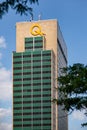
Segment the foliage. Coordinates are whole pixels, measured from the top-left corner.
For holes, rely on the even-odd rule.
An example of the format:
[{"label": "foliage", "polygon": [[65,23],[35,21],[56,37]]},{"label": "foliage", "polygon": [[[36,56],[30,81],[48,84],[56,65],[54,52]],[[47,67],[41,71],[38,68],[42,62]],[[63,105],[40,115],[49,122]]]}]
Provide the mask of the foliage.
[{"label": "foliage", "polygon": [[[87,66],[77,63],[79,64],[75,64],[72,66],[70,66],[66,68],[62,68],[61,71],[62,75],[58,78],[59,86],[58,90],[59,92],[60,97],[59,99],[55,99],[52,101],[57,102],[57,104],[62,105],[64,106],[64,110],[66,110],[71,113],[72,112],[75,110],[85,110],[85,113],[84,113],[87,117]],[[82,126],[86,126],[87,124],[87,123],[83,123],[85,124],[82,124]]]},{"label": "foliage", "polygon": [[1,19],[4,14],[8,13],[8,12],[10,8],[16,11],[16,13],[20,13],[18,14],[22,15],[25,14],[23,15],[28,15],[29,12],[32,16],[33,15],[32,12],[32,8],[29,6],[34,3],[38,3],[38,0],[2,0],[0,3],[0,17]]}]

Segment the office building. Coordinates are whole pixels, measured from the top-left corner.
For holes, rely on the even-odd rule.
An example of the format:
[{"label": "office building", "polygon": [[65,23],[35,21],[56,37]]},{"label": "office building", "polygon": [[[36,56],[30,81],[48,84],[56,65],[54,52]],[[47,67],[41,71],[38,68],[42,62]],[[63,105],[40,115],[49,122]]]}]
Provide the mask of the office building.
[{"label": "office building", "polygon": [[61,33],[57,20],[37,20],[39,21],[21,22],[17,23],[16,26],[16,50],[13,54],[13,130],[68,130],[67,121],[67,117],[65,118],[61,118],[59,117],[65,115],[65,111],[64,113],[56,104],[52,102],[52,99],[57,98],[58,98],[58,94],[55,88],[59,85],[58,84],[57,78],[60,74],[60,69],[61,67],[65,67],[67,64],[67,53],[66,46]]}]

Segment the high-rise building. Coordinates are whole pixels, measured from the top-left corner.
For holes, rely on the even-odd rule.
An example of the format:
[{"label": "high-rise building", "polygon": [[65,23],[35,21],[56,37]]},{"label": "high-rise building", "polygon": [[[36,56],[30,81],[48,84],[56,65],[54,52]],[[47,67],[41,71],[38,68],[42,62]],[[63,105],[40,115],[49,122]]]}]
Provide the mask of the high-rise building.
[{"label": "high-rise building", "polygon": [[66,46],[59,27],[57,20],[37,20],[39,21],[21,22],[17,23],[16,26],[16,50],[13,54],[13,130],[68,130],[67,119],[67,117],[63,118],[62,118],[65,114],[66,113],[61,110],[61,107],[58,107],[54,102],[53,104],[52,99],[57,98],[58,98],[58,94],[55,88],[59,85],[58,84],[57,78],[60,74],[60,69],[61,67],[65,67],[67,64],[67,53]]}]

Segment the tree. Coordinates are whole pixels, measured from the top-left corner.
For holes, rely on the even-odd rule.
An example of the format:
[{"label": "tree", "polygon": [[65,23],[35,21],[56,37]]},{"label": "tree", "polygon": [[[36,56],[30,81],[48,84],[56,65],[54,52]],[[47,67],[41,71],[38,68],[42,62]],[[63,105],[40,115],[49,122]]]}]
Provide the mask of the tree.
[{"label": "tree", "polygon": [[[73,66],[65,67],[67,68],[62,68],[61,71],[62,75],[58,78],[59,86],[58,88],[59,94],[60,95],[59,99],[54,99],[53,101],[60,105],[63,105],[64,110],[68,110],[66,111],[71,113],[75,110],[85,110],[85,116],[87,116],[87,66],[77,63],[79,64],[73,64]],[[87,122],[85,123],[83,123],[82,126],[87,126]]]},{"label": "tree", "polygon": [[33,15],[32,10],[33,9],[29,6],[34,3],[38,3],[38,0],[4,0],[0,2],[0,18],[2,18],[2,16],[6,14],[6,12],[7,14],[10,8],[16,11],[16,13],[19,13],[20,15],[24,15],[22,14],[27,15],[29,15],[27,14]]}]

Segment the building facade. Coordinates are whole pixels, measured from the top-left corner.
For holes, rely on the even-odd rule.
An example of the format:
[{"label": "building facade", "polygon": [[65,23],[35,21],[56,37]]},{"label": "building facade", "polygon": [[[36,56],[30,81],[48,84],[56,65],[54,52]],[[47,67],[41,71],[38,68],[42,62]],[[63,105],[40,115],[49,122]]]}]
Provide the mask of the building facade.
[{"label": "building facade", "polygon": [[65,67],[67,64],[67,53],[66,46],[65,44],[61,33],[59,27],[57,20],[38,20],[40,21],[23,22],[17,23],[16,26],[16,50],[13,54],[13,130],[68,130],[67,119],[67,117],[62,119],[60,117],[65,115],[65,112],[62,111],[61,108],[56,105],[56,104],[52,103],[52,99],[57,98],[58,98],[59,95],[55,89],[58,85],[57,77],[60,75],[60,69],[61,67]]}]

